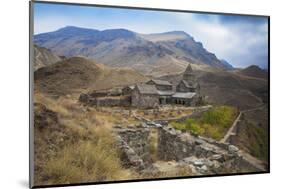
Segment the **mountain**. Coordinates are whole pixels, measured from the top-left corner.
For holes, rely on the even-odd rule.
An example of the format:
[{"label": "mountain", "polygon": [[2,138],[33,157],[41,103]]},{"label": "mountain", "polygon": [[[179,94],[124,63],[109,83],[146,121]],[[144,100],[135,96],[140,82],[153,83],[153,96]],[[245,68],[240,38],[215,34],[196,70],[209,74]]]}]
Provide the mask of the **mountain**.
[{"label": "mountain", "polygon": [[143,82],[147,80],[146,77],[129,68],[108,68],[107,66],[98,64],[91,60],[81,57],[73,57],[58,62],[54,64],[44,67],[40,68],[34,72],[35,91],[56,95],[63,95],[75,93],[80,93],[84,91],[104,89],[111,88],[116,86],[120,86],[133,84],[139,82]]},{"label": "mountain", "polygon": [[58,56],[54,54],[49,50],[43,47],[40,47],[36,45],[34,45],[34,70],[37,70],[38,68],[45,67],[45,66],[53,64],[61,60],[61,57]]},{"label": "mountain", "polygon": [[114,29],[99,31],[99,30],[80,28],[72,26],[67,26],[56,31],[35,35],[34,40],[38,46],[42,46],[49,49],[56,54],[69,57],[76,56],[84,56],[104,64],[115,67],[129,67],[139,71],[144,74],[158,76],[166,74],[177,73],[181,72],[186,66],[189,63],[195,64],[198,69],[229,69],[214,54],[207,51],[200,42],[196,42],[191,36],[182,31],[176,31],[154,34],[141,34],[124,29]]},{"label": "mountain", "polygon": [[230,63],[223,59],[220,60],[222,64],[224,64],[225,67],[229,70],[233,70],[234,68]]},{"label": "mountain", "polygon": [[267,78],[268,76],[268,72],[255,65],[252,65],[248,67],[239,71],[240,74],[251,77],[263,78]]}]

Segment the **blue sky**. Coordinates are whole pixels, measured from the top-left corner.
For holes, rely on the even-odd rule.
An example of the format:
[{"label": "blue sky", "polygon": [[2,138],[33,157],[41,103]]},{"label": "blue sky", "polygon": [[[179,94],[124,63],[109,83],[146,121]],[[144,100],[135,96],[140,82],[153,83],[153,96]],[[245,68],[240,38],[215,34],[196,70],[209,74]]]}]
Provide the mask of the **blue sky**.
[{"label": "blue sky", "polygon": [[35,3],[34,10],[34,32],[35,34],[53,31],[66,26],[75,26],[102,30],[106,29],[125,28],[140,33],[157,33],[171,31],[184,31],[194,37],[195,41],[200,41],[208,51],[215,53],[218,58],[226,60],[236,67],[246,67],[254,64],[267,69],[268,61],[268,54],[267,50],[268,42],[268,27],[267,18],[263,17],[240,16],[211,14],[187,13],[169,12],[146,10],[138,10],[114,8],[95,7],[91,7],[72,5]]}]

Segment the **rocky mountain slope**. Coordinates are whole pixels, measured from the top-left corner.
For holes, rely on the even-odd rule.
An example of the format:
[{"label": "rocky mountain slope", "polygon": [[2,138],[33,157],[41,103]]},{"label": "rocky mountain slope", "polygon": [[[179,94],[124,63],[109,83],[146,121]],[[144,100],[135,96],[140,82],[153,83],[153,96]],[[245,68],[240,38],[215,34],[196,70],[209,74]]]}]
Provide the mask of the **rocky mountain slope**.
[{"label": "rocky mountain slope", "polygon": [[61,57],[58,56],[54,54],[49,50],[43,47],[40,47],[36,45],[34,45],[34,70],[37,70],[38,68],[45,67],[45,66],[53,64],[61,60]]},{"label": "rocky mountain slope", "polygon": [[223,59],[220,60],[222,64],[224,64],[227,68],[229,70],[233,70],[234,68],[229,62]]},{"label": "rocky mountain slope", "polygon": [[69,57],[74,56],[81,55],[97,61],[104,64],[117,67],[131,67],[145,74],[156,75],[162,75],[174,73],[178,73],[189,63],[195,64],[204,68],[215,69],[228,69],[229,67],[221,62],[214,54],[207,51],[200,42],[196,42],[191,36],[181,31],[177,31],[155,34],[140,34],[124,29],[115,29],[99,31],[99,30],[81,28],[70,26],[63,28],[56,31],[35,35],[34,40],[37,45],[45,47],[57,54]]},{"label": "rocky mountain slope", "polygon": [[64,95],[74,93],[80,93],[87,90],[107,89],[112,87],[132,84],[137,82],[146,81],[147,79],[146,77],[129,68],[109,68],[103,65],[98,64],[93,61],[87,59],[82,57],[74,57],[67,59],[63,60],[49,66],[38,69],[34,74],[35,86],[35,90],[40,92],[52,94],[57,95]]},{"label": "rocky mountain slope", "polygon": [[266,79],[268,76],[268,75],[267,71],[263,70],[259,67],[255,65],[252,65],[248,67],[237,72],[239,73],[246,76],[260,78]]}]

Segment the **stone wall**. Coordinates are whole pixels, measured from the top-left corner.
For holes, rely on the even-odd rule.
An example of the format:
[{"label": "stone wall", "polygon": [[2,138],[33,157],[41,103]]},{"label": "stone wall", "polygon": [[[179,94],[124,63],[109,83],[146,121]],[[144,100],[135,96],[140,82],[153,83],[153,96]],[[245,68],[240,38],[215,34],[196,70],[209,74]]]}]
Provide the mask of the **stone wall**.
[{"label": "stone wall", "polygon": [[89,95],[85,94],[81,94],[79,100],[81,102],[87,104],[91,106],[131,106],[131,97],[129,96],[111,97],[113,96],[103,97],[96,97],[94,98]]},{"label": "stone wall", "polygon": [[145,165],[149,164],[151,160],[150,158],[149,147],[149,129],[141,128],[134,128],[134,129],[118,127],[119,126],[115,127],[115,131],[117,134],[116,139],[117,137],[118,146],[120,149],[121,155],[121,159],[125,167],[132,168],[139,170],[145,169]]},{"label": "stone wall", "polygon": [[[194,136],[186,132],[183,133],[172,128],[168,127],[157,127],[158,134],[157,135],[157,161],[172,161],[181,166],[192,167],[194,175],[207,174],[219,174],[232,173],[255,172],[265,171],[262,167],[256,165],[251,158],[247,158],[247,155],[236,147],[227,143],[223,143],[207,138]],[[141,125],[140,125],[128,128],[124,128],[120,126],[115,127],[115,131],[118,145],[121,155],[121,159],[125,167],[137,170],[150,170],[154,163],[151,160],[149,136],[152,129],[142,127]]]},{"label": "stone wall", "polygon": [[176,91],[179,92],[195,92],[193,89],[189,88],[184,85],[183,81],[181,81],[176,87]]},{"label": "stone wall", "polygon": [[[158,133],[158,151],[157,153],[159,160],[169,161],[170,160],[179,160],[184,158],[185,157],[191,156],[194,154],[193,151],[193,141],[189,140],[183,141],[183,139],[180,135],[180,131],[177,131],[171,128],[159,128]],[[186,137],[188,137],[187,134]]]},{"label": "stone wall", "polygon": [[218,164],[217,168],[212,172],[223,172],[225,168],[229,171],[240,172],[251,172],[264,171],[259,167],[255,166],[252,162],[243,157],[243,153],[240,152],[238,148],[232,145],[225,143],[221,143],[214,140],[201,137],[197,137],[193,136],[188,133],[182,133],[172,128],[167,127],[159,128],[158,135],[158,156],[159,160],[168,161],[172,160],[181,161],[187,158],[187,159],[191,157],[194,158],[195,156],[195,160],[202,159],[210,164]]},{"label": "stone wall", "polygon": [[122,129],[118,131],[119,136],[134,150],[137,155],[145,161],[149,160],[149,142],[148,144],[149,130],[147,129],[142,128],[140,129]]},{"label": "stone wall", "polygon": [[147,108],[151,108],[155,107],[159,105],[159,99],[157,95],[140,94],[137,90],[134,90],[132,93],[132,98],[131,96],[132,102],[132,106],[136,107]]}]

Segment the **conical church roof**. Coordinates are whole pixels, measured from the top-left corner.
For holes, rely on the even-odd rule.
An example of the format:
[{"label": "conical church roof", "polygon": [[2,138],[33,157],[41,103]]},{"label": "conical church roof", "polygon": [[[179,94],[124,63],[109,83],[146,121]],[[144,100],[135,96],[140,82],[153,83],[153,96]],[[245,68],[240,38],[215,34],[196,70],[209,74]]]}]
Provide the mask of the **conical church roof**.
[{"label": "conical church roof", "polygon": [[193,72],[192,68],[190,64],[188,64],[187,69],[186,67],[185,73],[192,73]]}]

